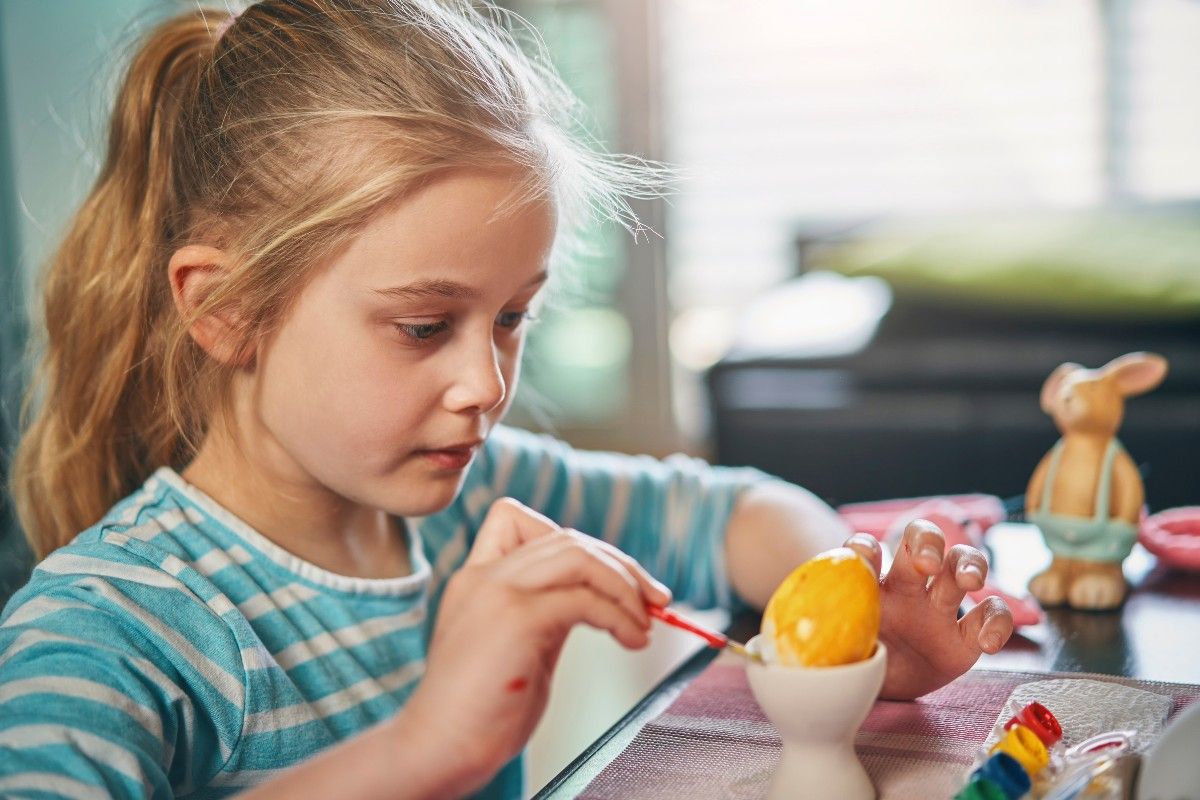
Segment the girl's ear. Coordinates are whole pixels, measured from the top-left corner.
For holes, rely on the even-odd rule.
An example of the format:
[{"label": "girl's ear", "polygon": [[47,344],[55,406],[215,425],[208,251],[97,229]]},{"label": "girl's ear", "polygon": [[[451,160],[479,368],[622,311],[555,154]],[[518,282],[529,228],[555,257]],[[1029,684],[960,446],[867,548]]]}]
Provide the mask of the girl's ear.
[{"label": "girl's ear", "polygon": [[[168,276],[175,306],[184,320],[191,319],[201,305],[228,274],[225,252],[213,247],[204,245],[188,245],[176,251],[169,261]],[[219,309],[205,313],[191,324],[188,332],[196,343],[212,358],[223,364],[242,367],[252,366],[254,359],[254,349],[244,342],[239,318],[233,309]]]},{"label": "girl's ear", "polygon": [[1058,392],[1063,380],[1070,374],[1076,370],[1083,369],[1081,365],[1071,362],[1067,362],[1058,366],[1044,382],[1040,396],[1040,405],[1045,414],[1052,415],[1057,403]]},{"label": "girl's ear", "polygon": [[1158,386],[1165,377],[1168,369],[1168,361],[1158,354],[1143,352],[1136,352],[1124,355],[1112,360],[1102,368],[1102,373],[1117,390],[1120,395],[1127,397],[1141,394],[1149,391]]}]

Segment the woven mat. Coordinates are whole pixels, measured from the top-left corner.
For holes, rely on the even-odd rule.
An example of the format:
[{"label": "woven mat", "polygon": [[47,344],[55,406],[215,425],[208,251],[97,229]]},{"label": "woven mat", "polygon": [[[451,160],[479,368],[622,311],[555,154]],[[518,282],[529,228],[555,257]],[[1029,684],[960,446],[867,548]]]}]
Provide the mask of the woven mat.
[{"label": "woven mat", "polygon": [[[580,797],[592,799],[703,800],[707,798],[765,798],[782,743],[751,694],[742,665],[721,657],[696,678],[662,714],[645,726],[624,751],[589,784]],[[1003,704],[1017,685],[1051,677],[1080,677],[1123,684],[1169,696],[1173,702],[1172,715],[1200,696],[1200,686],[1125,679],[1113,676],[973,670],[945,687],[914,702],[878,701],[856,737],[856,750],[883,800],[926,800],[949,797],[960,788],[977,748],[987,739]]]}]

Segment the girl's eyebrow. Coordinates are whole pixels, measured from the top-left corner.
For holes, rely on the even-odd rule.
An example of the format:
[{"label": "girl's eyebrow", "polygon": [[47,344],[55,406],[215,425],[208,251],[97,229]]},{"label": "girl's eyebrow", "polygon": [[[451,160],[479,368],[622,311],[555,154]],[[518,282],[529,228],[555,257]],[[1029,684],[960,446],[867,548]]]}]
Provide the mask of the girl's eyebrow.
[{"label": "girl's eyebrow", "polygon": [[[439,279],[425,279],[401,286],[373,290],[376,294],[389,299],[409,301],[432,297],[473,300],[479,298],[480,293],[477,289],[454,281]],[[524,284],[522,288],[528,288],[544,283],[548,278],[548,272],[543,270]]]},{"label": "girl's eyebrow", "polygon": [[437,279],[416,281],[407,285],[374,290],[375,293],[386,298],[396,300],[413,300],[431,297],[437,297],[453,299],[477,299],[480,293],[474,288],[452,281]]}]

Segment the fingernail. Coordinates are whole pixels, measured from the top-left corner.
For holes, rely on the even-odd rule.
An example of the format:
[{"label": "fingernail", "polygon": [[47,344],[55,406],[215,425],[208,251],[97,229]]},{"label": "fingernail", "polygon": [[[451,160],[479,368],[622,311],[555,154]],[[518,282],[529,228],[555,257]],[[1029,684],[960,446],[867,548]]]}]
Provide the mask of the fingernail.
[{"label": "fingernail", "polygon": [[918,557],[938,561],[941,557],[941,552],[935,545],[924,545],[918,549]]},{"label": "fingernail", "polygon": [[1000,636],[996,634],[986,636],[985,640],[985,644],[988,650],[993,651],[998,650],[1002,643]]},{"label": "fingernail", "polygon": [[965,575],[969,575],[977,577],[982,580],[982,572],[978,565],[973,563],[971,563],[964,566],[961,571]]}]

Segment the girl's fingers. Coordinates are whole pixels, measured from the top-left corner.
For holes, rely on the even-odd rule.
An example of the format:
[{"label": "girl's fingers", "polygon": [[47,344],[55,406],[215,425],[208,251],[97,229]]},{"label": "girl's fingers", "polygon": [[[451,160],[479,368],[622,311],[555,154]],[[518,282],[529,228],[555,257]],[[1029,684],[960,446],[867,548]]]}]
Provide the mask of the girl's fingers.
[{"label": "girl's fingers", "polygon": [[467,566],[487,563],[514,551],[523,544],[561,531],[560,527],[543,515],[509,497],[502,497],[493,502],[481,525],[474,544],[465,562]]},{"label": "girl's fingers", "polygon": [[584,585],[619,605],[641,628],[648,628],[650,623],[639,584],[620,562],[603,550],[574,536],[565,535],[543,542],[536,542],[528,548],[528,553],[513,561],[509,578],[517,587],[530,591],[540,591]]},{"label": "girl's fingers", "polygon": [[613,602],[609,597],[586,586],[575,585],[541,592],[534,603],[538,613],[551,624],[561,625],[567,630],[576,623],[581,622],[600,630],[608,631],[620,644],[632,649],[639,649],[648,643],[648,630],[636,624],[629,616],[625,608]]},{"label": "girl's fingers", "polygon": [[975,548],[965,545],[954,545],[947,554],[941,570],[934,579],[931,588],[931,602],[935,608],[946,611],[958,608],[967,592],[982,588],[987,571],[987,563],[982,553]]},{"label": "girl's fingers", "polygon": [[1013,632],[1013,621],[1011,612],[1006,603],[999,597],[992,596],[986,598],[969,611],[958,623],[960,635],[964,644],[973,651],[982,651],[991,654],[1000,650]]},{"label": "girl's fingers", "polygon": [[672,594],[669,588],[657,580],[632,557],[612,544],[572,529],[567,529],[568,534],[587,537],[589,541],[621,563],[625,568],[637,581],[646,600],[654,605],[665,606],[671,602]]},{"label": "girl's fingers", "polygon": [[843,545],[853,550],[866,560],[878,578],[882,567],[882,548],[877,539],[869,534],[860,532],[853,535],[847,539]]},{"label": "girl's fingers", "polygon": [[890,589],[907,593],[924,592],[930,576],[935,575],[942,565],[945,541],[942,532],[932,523],[923,519],[917,519],[907,524],[893,560],[892,566],[884,580],[885,585]]}]

